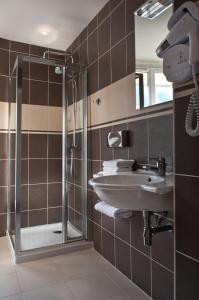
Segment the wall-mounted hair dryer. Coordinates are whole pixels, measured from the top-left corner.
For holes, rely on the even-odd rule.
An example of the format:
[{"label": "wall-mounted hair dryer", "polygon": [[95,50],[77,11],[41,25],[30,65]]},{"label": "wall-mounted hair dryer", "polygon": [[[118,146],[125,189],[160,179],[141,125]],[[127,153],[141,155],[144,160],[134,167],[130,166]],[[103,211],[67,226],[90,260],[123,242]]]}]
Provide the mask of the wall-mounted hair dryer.
[{"label": "wall-mounted hair dryer", "polygon": [[[195,86],[195,89],[190,99],[185,122],[186,133],[193,137],[199,136],[199,88],[196,75],[199,71],[199,4],[189,1],[180,6],[173,14],[168,23],[169,33],[164,41],[159,46],[156,51],[157,56],[163,59],[163,71],[168,81],[172,82],[181,83],[185,82],[193,78]],[[194,128],[193,126],[194,111],[196,115],[196,125]]]}]

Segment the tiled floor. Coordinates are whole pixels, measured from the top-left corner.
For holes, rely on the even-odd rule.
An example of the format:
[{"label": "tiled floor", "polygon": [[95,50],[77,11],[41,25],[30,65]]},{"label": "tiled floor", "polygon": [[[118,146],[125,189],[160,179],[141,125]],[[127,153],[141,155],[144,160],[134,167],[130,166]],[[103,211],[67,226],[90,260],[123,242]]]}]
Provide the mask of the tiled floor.
[{"label": "tiled floor", "polygon": [[146,300],[151,299],[99,255],[95,250],[91,249],[41,260],[15,265],[12,262],[6,238],[0,238],[0,300],[88,300]]}]

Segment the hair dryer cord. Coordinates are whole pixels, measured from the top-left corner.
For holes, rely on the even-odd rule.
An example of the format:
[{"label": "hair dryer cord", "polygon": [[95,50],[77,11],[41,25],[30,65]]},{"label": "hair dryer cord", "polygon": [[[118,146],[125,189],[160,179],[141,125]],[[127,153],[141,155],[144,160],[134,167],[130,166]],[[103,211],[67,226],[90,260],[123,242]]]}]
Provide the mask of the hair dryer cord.
[{"label": "hair dryer cord", "polygon": [[[188,107],[185,122],[185,128],[186,132],[189,136],[194,137],[199,136],[199,88],[196,75],[194,65],[192,69],[193,73],[193,78],[195,86],[195,90],[191,97],[190,96],[190,101]],[[193,125],[194,112],[195,112],[196,120],[196,125],[194,128]]]}]

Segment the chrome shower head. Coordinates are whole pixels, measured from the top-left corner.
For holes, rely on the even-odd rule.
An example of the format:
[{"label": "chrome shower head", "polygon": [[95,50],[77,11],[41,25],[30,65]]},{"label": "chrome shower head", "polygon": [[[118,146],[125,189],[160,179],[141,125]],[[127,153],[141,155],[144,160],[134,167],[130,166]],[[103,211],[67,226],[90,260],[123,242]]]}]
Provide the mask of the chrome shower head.
[{"label": "chrome shower head", "polygon": [[62,72],[62,68],[57,66],[56,68],[55,66],[55,74],[60,75],[61,75],[63,71]]}]

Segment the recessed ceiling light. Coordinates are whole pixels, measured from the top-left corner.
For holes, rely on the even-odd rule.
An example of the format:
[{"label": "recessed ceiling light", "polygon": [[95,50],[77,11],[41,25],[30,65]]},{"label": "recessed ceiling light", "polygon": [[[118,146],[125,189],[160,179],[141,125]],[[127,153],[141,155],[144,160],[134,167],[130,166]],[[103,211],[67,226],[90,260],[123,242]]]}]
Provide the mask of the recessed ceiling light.
[{"label": "recessed ceiling light", "polygon": [[41,34],[45,36],[46,36],[50,33],[46,31],[42,31]]},{"label": "recessed ceiling light", "polygon": [[32,43],[41,44],[45,45],[50,46],[50,44],[57,40],[58,34],[57,30],[53,27],[47,24],[41,24],[34,28],[32,35]]}]

